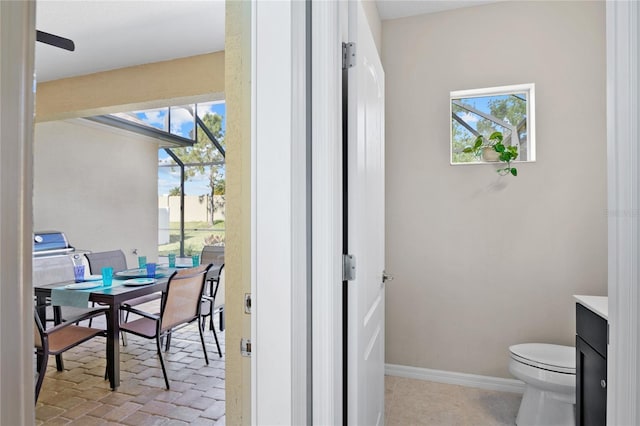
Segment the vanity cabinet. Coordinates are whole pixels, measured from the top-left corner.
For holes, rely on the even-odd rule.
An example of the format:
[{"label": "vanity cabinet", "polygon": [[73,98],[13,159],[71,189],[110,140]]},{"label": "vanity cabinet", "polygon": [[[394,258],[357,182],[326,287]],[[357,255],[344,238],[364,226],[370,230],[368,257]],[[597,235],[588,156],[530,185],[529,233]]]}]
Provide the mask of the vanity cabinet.
[{"label": "vanity cabinet", "polygon": [[576,422],[577,426],[606,426],[607,372],[607,320],[578,303],[576,307]]}]

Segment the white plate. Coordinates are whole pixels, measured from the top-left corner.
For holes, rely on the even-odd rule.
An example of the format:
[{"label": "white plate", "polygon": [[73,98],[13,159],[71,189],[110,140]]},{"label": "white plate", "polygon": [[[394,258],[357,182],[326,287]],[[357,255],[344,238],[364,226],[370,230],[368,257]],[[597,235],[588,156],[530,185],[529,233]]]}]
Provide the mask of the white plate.
[{"label": "white plate", "polygon": [[139,286],[151,284],[155,282],[155,279],[151,278],[137,278],[133,279],[130,279],[123,282],[123,285],[128,286]]},{"label": "white plate", "polygon": [[93,281],[91,282],[84,282],[71,284],[64,286],[66,287],[63,288],[76,290],[89,289],[103,286],[102,285],[102,282]]},{"label": "white plate", "polygon": [[[122,271],[115,273],[115,277],[116,276],[123,278],[147,278],[147,273],[146,268],[137,268],[135,269],[131,269]],[[168,274],[169,270],[166,268],[158,267],[155,274],[156,278],[164,277]]]},{"label": "white plate", "polygon": [[139,268],[135,269],[131,269],[118,272],[115,273],[116,276],[123,277],[131,277],[133,278],[138,277],[142,277],[146,276],[146,268]]},{"label": "white plate", "polygon": [[85,281],[101,281],[102,279],[102,275],[89,275],[85,277]]}]

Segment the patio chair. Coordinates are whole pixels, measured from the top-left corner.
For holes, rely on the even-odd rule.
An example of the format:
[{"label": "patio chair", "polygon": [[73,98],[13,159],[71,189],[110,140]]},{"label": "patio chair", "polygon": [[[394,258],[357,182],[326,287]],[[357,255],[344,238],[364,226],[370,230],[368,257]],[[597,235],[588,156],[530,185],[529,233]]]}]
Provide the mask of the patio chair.
[{"label": "patio chair", "polygon": [[207,264],[209,263],[215,266],[221,266],[219,269],[215,267],[210,270],[207,276],[208,287],[205,295],[216,298],[210,317],[210,329],[215,332],[213,321],[213,317],[217,312],[219,315],[220,331],[224,330],[225,315],[224,308],[224,280],[220,287],[220,276],[223,272],[225,261],[225,246],[204,246],[201,255],[201,264]]},{"label": "patio chair", "polygon": [[212,264],[216,266],[221,265],[225,263],[225,255],[224,257],[225,250],[225,246],[213,246],[209,245],[203,247],[200,258],[202,264]]},{"label": "patio chair", "polygon": [[[113,251],[97,252],[84,254],[88,261],[91,274],[101,274],[102,267],[112,267],[114,273],[120,272],[127,269],[127,264],[125,255],[122,250],[111,250]],[[129,307],[138,305],[161,298],[162,294],[161,292],[151,294],[128,300],[123,306]],[[120,322],[125,322],[124,312],[121,310]],[[123,345],[127,346],[126,335],[122,334]],[[91,326],[91,321],[88,325]]]},{"label": "patio chair", "polygon": [[[65,282],[74,280],[74,274],[73,270],[74,264],[72,259],[68,256],[52,256],[54,257],[33,258],[33,275],[32,279],[34,285],[42,285]],[[62,321],[77,322],[77,318],[82,316],[93,308],[82,308],[67,306],[61,307],[61,318],[56,317],[57,312],[52,309],[50,298],[47,298],[46,313],[46,321],[58,323]]]},{"label": "patio chair", "polygon": [[112,267],[114,273],[126,270],[127,266],[125,254],[122,250],[111,250],[113,251],[98,252],[86,253],[85,256],[87,259],[91,273],[92,274],[100,275],[102,267]]},{"label": "patio chair", "polygon": [[130,307],[123,306],[121,309],[141,316],[141,318],[120,325],[121,331],[150,339],[155,338],[158,353],[167,390],[171,389],[162,353],[162,339],[169,336],[177,330],[198,320],[198,328],[205,358],[207,366],[209,362],[201,326],[201,303],[205,282],[206,274],[212,265],[202,265],[197,267],[174,272],[169,279],[161,305],[160,314],[152,314]]},{"label": "patio chair", "polygon": [[[38,376],[35,387],[35,401],[37,402],[46,371],[49,355],[58,355],[72,348],[97,336],[106,336],[105,330],[98,329],[76,325],[70,322],[64,322],[45,330],[35,310],[34,311],[34,346],[40,362],[37,366]],[[105,307],[104,309],[94,309],[77,318],[79,320],[86,320],[103,314],[108,315],[108,311]]]},{"label": "patio chair", "polygon": [[[210,330],[212,330],[219,356],[222,357],[221,349],[219,343],[213,320],[214,316],[218,313],[219,317],[220,332],[224,330],[224,298],[225,294],[224,281],[224,264],[219,269],[211,267],[216,271],[210,271],[207,275],[207,282],[208,286],[205,286],[205,293],[203,296],[201,314],[203,318],[209,317],[209,322]],[[201,321],[201,326],[204,331],[205,321]],[[212,272],[216,275],[211,279]]]}]

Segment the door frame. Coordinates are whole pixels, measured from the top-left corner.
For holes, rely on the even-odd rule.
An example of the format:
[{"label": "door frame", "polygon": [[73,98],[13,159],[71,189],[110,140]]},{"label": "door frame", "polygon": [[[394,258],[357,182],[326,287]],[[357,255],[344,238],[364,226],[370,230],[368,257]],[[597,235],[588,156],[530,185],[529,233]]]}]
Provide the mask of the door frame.
[{"label": "door frame", "polygon": [[32,209],[34,85],[35,2],[0,2],[0,242],[0,348],[0,370],[2,374],[0,385],[0,424],[34,424],[33,330],[33,291],[31,283],[33,219]]},{"label": "door frame", "polygon": [[312,374],[313,424],[343,424],[343,404],[342,283],[342,145],[342,68],[341,43],[347,41],[347,1],[327,1],[323,2],[312,2],[311,26],[312,38],[312,112],[311,116],[312,128],[312,281],[312,348],[313,370]]},{"label": "door frame", "polygon": [[636,405],[640,399],[640,369],[637,364],[640,357],[640,297],[638,259],[640,248],[640,175],[637,170],[640,163],[639,130],[637,124],[640,118],[638,98],[640,94],[639,77],[639,59],[638,24],[640,24],[640,8],[636,2],[611,1],[606,3],[607,89],[607,119],[608,187],[608,268],[609,322],[607,423],[611,425],[624,424],[640,424],[640,408]]},{"label": "door frame", "polygon": [[[307,273],[309,248],[308,181],[307,153],[306,40],[306,2],[286,1],[282,2],[252,1],[252,12],[251,177],[251,242],[252,288],[251,421],[253,425],[274,424],[308,424],[309,376],[311,369],[307,356],[309,352],[307,307],[310,278]],[[228,342],[227,348],[234,349],[234,342]]]},{"label": "door frame", "polygon": [[[342,420],[342,195],[342,139],[341,42],[346,40],[347,2],[311,2],[311,100],[306,98],[306,90],[300,90],[305,51],[291,39],[304,40],[307,33],[299,24],[307,17],[295,2],[268,3],[270,10],[260,9],[260,2],[255,2],[253,8],[254,47],[258,39],[262,51],[253,50],[254,60],[252,102],[252,171],[253,203],[252,267],[255,272],[252,289],[256,297],[252,323],[254,344],[252,359],[252,424],[340,424]],[[293,275],[302,280],[302,269],[297,269],[283,282],[281,275],[274,282],[273,265],[279,265],[279,270],[292,271],[292,267],[306,264],[300,250],[304,242],[311,247],[310,267],[311,325],[310,336],[311,346],[304,355],[291,358],[292,342],[300,338],[295,332],[310,312],[301,309],[309,295],[294,285]],[[310,195],[311,236],[302,237],[303,227],[291,213],[300,211]],[[304,160],[300,148],[303,138],[301,124],[322,123],[311,128],[310,163]],[[284,298],[292,301],[291,310],[260,309],[261,305],[271,307]],[[277,224],[279,241],[278,250],[265,239]],[[310,178],[310,186],[305,190],[294,182],[296,178]],[[311,105],[310,122],[299,112],[308,101]],[[277,117],[280,123],[277,132],[265,125]],[[280,182],[267,188],[260,185],[265,179]],[[282,204],[276,213],[270,208],[275,200]],[[260,365],[269,365],[271,372],[260,369]],[[269,33],[270,28],[281,28],[280,32]],[[283,167],[273,168],[274,161]]]}]

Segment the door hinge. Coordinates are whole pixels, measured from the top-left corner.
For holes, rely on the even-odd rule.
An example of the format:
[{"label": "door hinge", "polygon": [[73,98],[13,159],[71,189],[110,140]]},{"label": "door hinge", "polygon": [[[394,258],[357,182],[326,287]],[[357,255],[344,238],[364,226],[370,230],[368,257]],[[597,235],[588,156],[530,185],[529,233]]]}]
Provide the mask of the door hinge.
[{"label": "door hinge", "polygon": [[245,338],[241,338],[240,347],[240,351],[242,356],[249,357],[251,356],[252,349],[251,340]]},{"label": "door hinge", "polygon": [[347,254],[343,254],[343,281],[350,281],[355,280],[356,276],[356,260],[354,255]]},{"label": "door hinge", "polygon": [[356,46],[354,42],[347,43],[342,43],[342,69],[346,69],[354,67],[356,64]]}]

